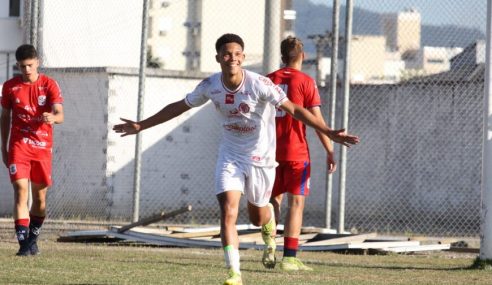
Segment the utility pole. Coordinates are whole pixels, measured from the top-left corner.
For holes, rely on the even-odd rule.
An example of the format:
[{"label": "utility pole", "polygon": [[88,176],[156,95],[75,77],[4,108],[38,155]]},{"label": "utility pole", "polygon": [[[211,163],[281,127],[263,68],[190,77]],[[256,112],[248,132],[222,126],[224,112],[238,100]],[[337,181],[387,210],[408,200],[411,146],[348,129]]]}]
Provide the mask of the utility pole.
[{"label": "utility pole", "polygon": [[325,52],[325,51],[329,46],[331,42],[332,34],[332,33],[327,31],[325,34],[321,34],[309,35],[308,38],[309,39],[313,40],[314,43],[316,48],[316,78],[315,78],[318,85],[323,86],[325,85],[325,80],[323,77],[322,79],[321,61]]}]

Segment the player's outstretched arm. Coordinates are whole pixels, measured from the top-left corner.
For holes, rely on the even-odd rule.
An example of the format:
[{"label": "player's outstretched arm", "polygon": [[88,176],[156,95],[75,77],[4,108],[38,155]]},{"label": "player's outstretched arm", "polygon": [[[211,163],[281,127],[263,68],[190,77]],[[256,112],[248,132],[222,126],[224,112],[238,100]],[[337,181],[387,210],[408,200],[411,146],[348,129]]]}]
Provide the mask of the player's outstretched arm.
[{"label": "player's outstretched arm", "polygon": [[326,125],[323,120],[316,117],[312,114],[306,109],[287,100],[279,107],[291,115],[296,119],[328,136],[331,140],[335,142],[343,145],[349,147],[360,142],[359,137],[345,133],[345,129],[333,130]]},{"label": "player's outstretched arm", "polygon": [[165,122],[174,118],[180,115],[191,108],[186,104],[184,100],[182,100],[170,104],[166,106],[161,110],[159,112],[148,118],[139,122],[135,122],[130,120],[121,118],[125,123],[113,126],[113,130],[117,133],[121,133],[121,136],[125,136],[129,135],[136,134],[141,131],[152,127]]}]

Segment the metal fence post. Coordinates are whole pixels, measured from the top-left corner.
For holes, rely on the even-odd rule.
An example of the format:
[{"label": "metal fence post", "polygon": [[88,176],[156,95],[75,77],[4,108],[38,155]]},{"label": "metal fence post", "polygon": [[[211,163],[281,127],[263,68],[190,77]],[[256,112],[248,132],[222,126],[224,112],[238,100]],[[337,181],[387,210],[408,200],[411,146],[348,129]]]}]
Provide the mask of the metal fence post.
[{"label": "metal fence post", "polygon": [[[140,62],[139,71],[138,96],[137,115],[137,121],[143,120],[145,88],[145,74],[146,68],[147,46],[148,20],[149,8],[149,0],[143,0],[142,28],[141,37]],[[133,212],[132,219],[134,223],[139,220],[139,213],[141,170],[141,150],[142,138],[140,133],[137,133],[136,137],[135,152],[134,186],[133,199]]]},{"label": "metal fence post", "polygon": [[484,84],[485,89],[484,96],[484,112],[483,147],[482,187],[481,216],[481,230],[480,235],[481,239],[480,250],[480,260],[492,260],[492,210],[492,180],[490,175],[492,164],[492,90],[490,85],[492,80],[491,67],[492,37],[492,5],[490,1],[487,1],[487,15],[486,38],[486,58]]},{"label": "metal fence post", "polygon": [[271,72],[279,68],[280,60],[280,55],[279,51],[280,47],[280,0],[267,0],[265,4],[265,24],[264,45],[263,68],[263,73],[266,74]]},{"label": "metal fence post", "polygon": [[37,49],[38,39],[37,31],[38,27],[38,12],[39,14],[38,7],[38,0],[32,0],[31,3],[31,14],[30,39],[30,43]]},{"label": "metal fence post", "polygon": [[[344,73],[343,82],[344,97],[343,112],[342,127],[348,132],[349,103],[350,81],[350,63],[351,65],[350,49],[352,34],[352,16],[353,5],[352,0],[347,0],[346,11],[345,45]],[[340,187],[339,196],[339,210],[338,233],[344,233],[345,198],[346,176],[346,147],[340,146],[340,176],[339,189]]]},{"label": "metal fence post", "polygon": [[[330,77],[331,111],[330,109],[330,120],[329,124],[331,128],[335,129],[336,108],[337,94],[337,82],[338,56],[339,20],[339,13],[340,9],[339,0],[333,0],[333,4],[332,35],[332,52],[331,56]],[[326,171],[326,187],[327,195],[326,193],[325,214],[325,227],[329,229],[331,228],[331,217],[332,203],[333,181],[333,176]]]}]

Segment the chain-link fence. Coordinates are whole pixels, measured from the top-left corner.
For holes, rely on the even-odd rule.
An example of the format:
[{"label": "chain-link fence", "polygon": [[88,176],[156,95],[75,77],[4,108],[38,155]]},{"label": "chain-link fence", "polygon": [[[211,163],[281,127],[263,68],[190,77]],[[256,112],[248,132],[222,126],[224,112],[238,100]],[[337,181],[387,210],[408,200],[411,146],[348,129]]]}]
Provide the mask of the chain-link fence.
[{"label": "chain-link fence", "polygon": [[[348,150],[345,210],[345,228],[359,231],[402,232],[442,235],[476,236],[479,232],[481,172],[483,79],[485,54],[484,40],[486,0],[466,1],[374,1],[354,1],[353,32],[349,62],[351,71],[349,131],[360,136],[363,143]],[[122,118],[137,119],[138,73],[143,1],[52,0],[39,2],[37,43],[41,53],[44,71],[58,80],[65,96],[65,123],[55,127],[54,184],[49,193],[49,214],[51,218],[76,217],[110,220],[131,218],[134,203],[135,137],[121,138],[110,130]],[[265,74],[265,55],[269,37],[278,35],[277,41],[291,33],[303,39],[307,53],[304,70],[319,80],[325,118],[330,118],[330,85],[332,1],[280,1],[269,14],[266,1],[186,0],[161,1],[149,1],[147,56],[147,75],[145,80],[144,117],[150,116],[167,104],[181,99],[209,74],[221,70],[215,59],[215,41],[222,33],[231,32],[241,35],[245,42],[246,68]],[[193,212],[171,220],[179,223],[216,224],[220,218],[214,192],[214,171],[220,132],[219,119],[210,103],[201,108],[193,109],[174,120],[142,133],[141,185],[139,197],[141,217],[191,204]],[[309,136],[312,164],[311,195],[306,201],[304,226],[325,226],[326,182],[325,152],[311,130]],[[340,126],[343,101],[343,82],[345,1],[340,1],[340,38],[336,118],[335,125]],[[13,197],[6,170],[0,173],[0,214],[9,216]],[[339,220],[338,188],[340,175],[333,174],[332,226]],[[238,223],[248,222],[244,198]],[[279,18],[280,26],[269,26],[268,17]],[[21,25],[18,32],[29,33],[26,26]],[[317,46],[315,40],[325,40]]]}]

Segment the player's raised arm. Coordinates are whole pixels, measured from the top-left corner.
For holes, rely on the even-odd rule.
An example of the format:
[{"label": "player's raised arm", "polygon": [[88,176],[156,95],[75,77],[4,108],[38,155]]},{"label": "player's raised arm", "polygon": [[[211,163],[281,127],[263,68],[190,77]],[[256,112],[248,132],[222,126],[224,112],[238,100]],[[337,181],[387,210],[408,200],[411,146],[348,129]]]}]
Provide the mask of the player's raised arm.
[{"label": "player's raised arm", "polygon": [[146,119],[139,122],[135,122],[130,120],[121,118],[125,123],[113,126],[113,130],[117,133],[122,133],[121,137],[129,135],[136,134],[141,131],[152,127],[165,122],[174,118],[180,115],[191,108],[186,104],[184,100],[181,100],[170,104],[166,106],[161,110],[152,116]]},{"label": "player's raised arm", "polygon": [[345,133],[345,129],[333,130],[326,125],[323,120],[321,120],[313,115],[306,109],[287,100],[279,107],[291,115],[296,119],[301,121],[305,124],[321,132],[329,137],[333,141],[348,147],[355,144],[359,143],[359,137]]}]

